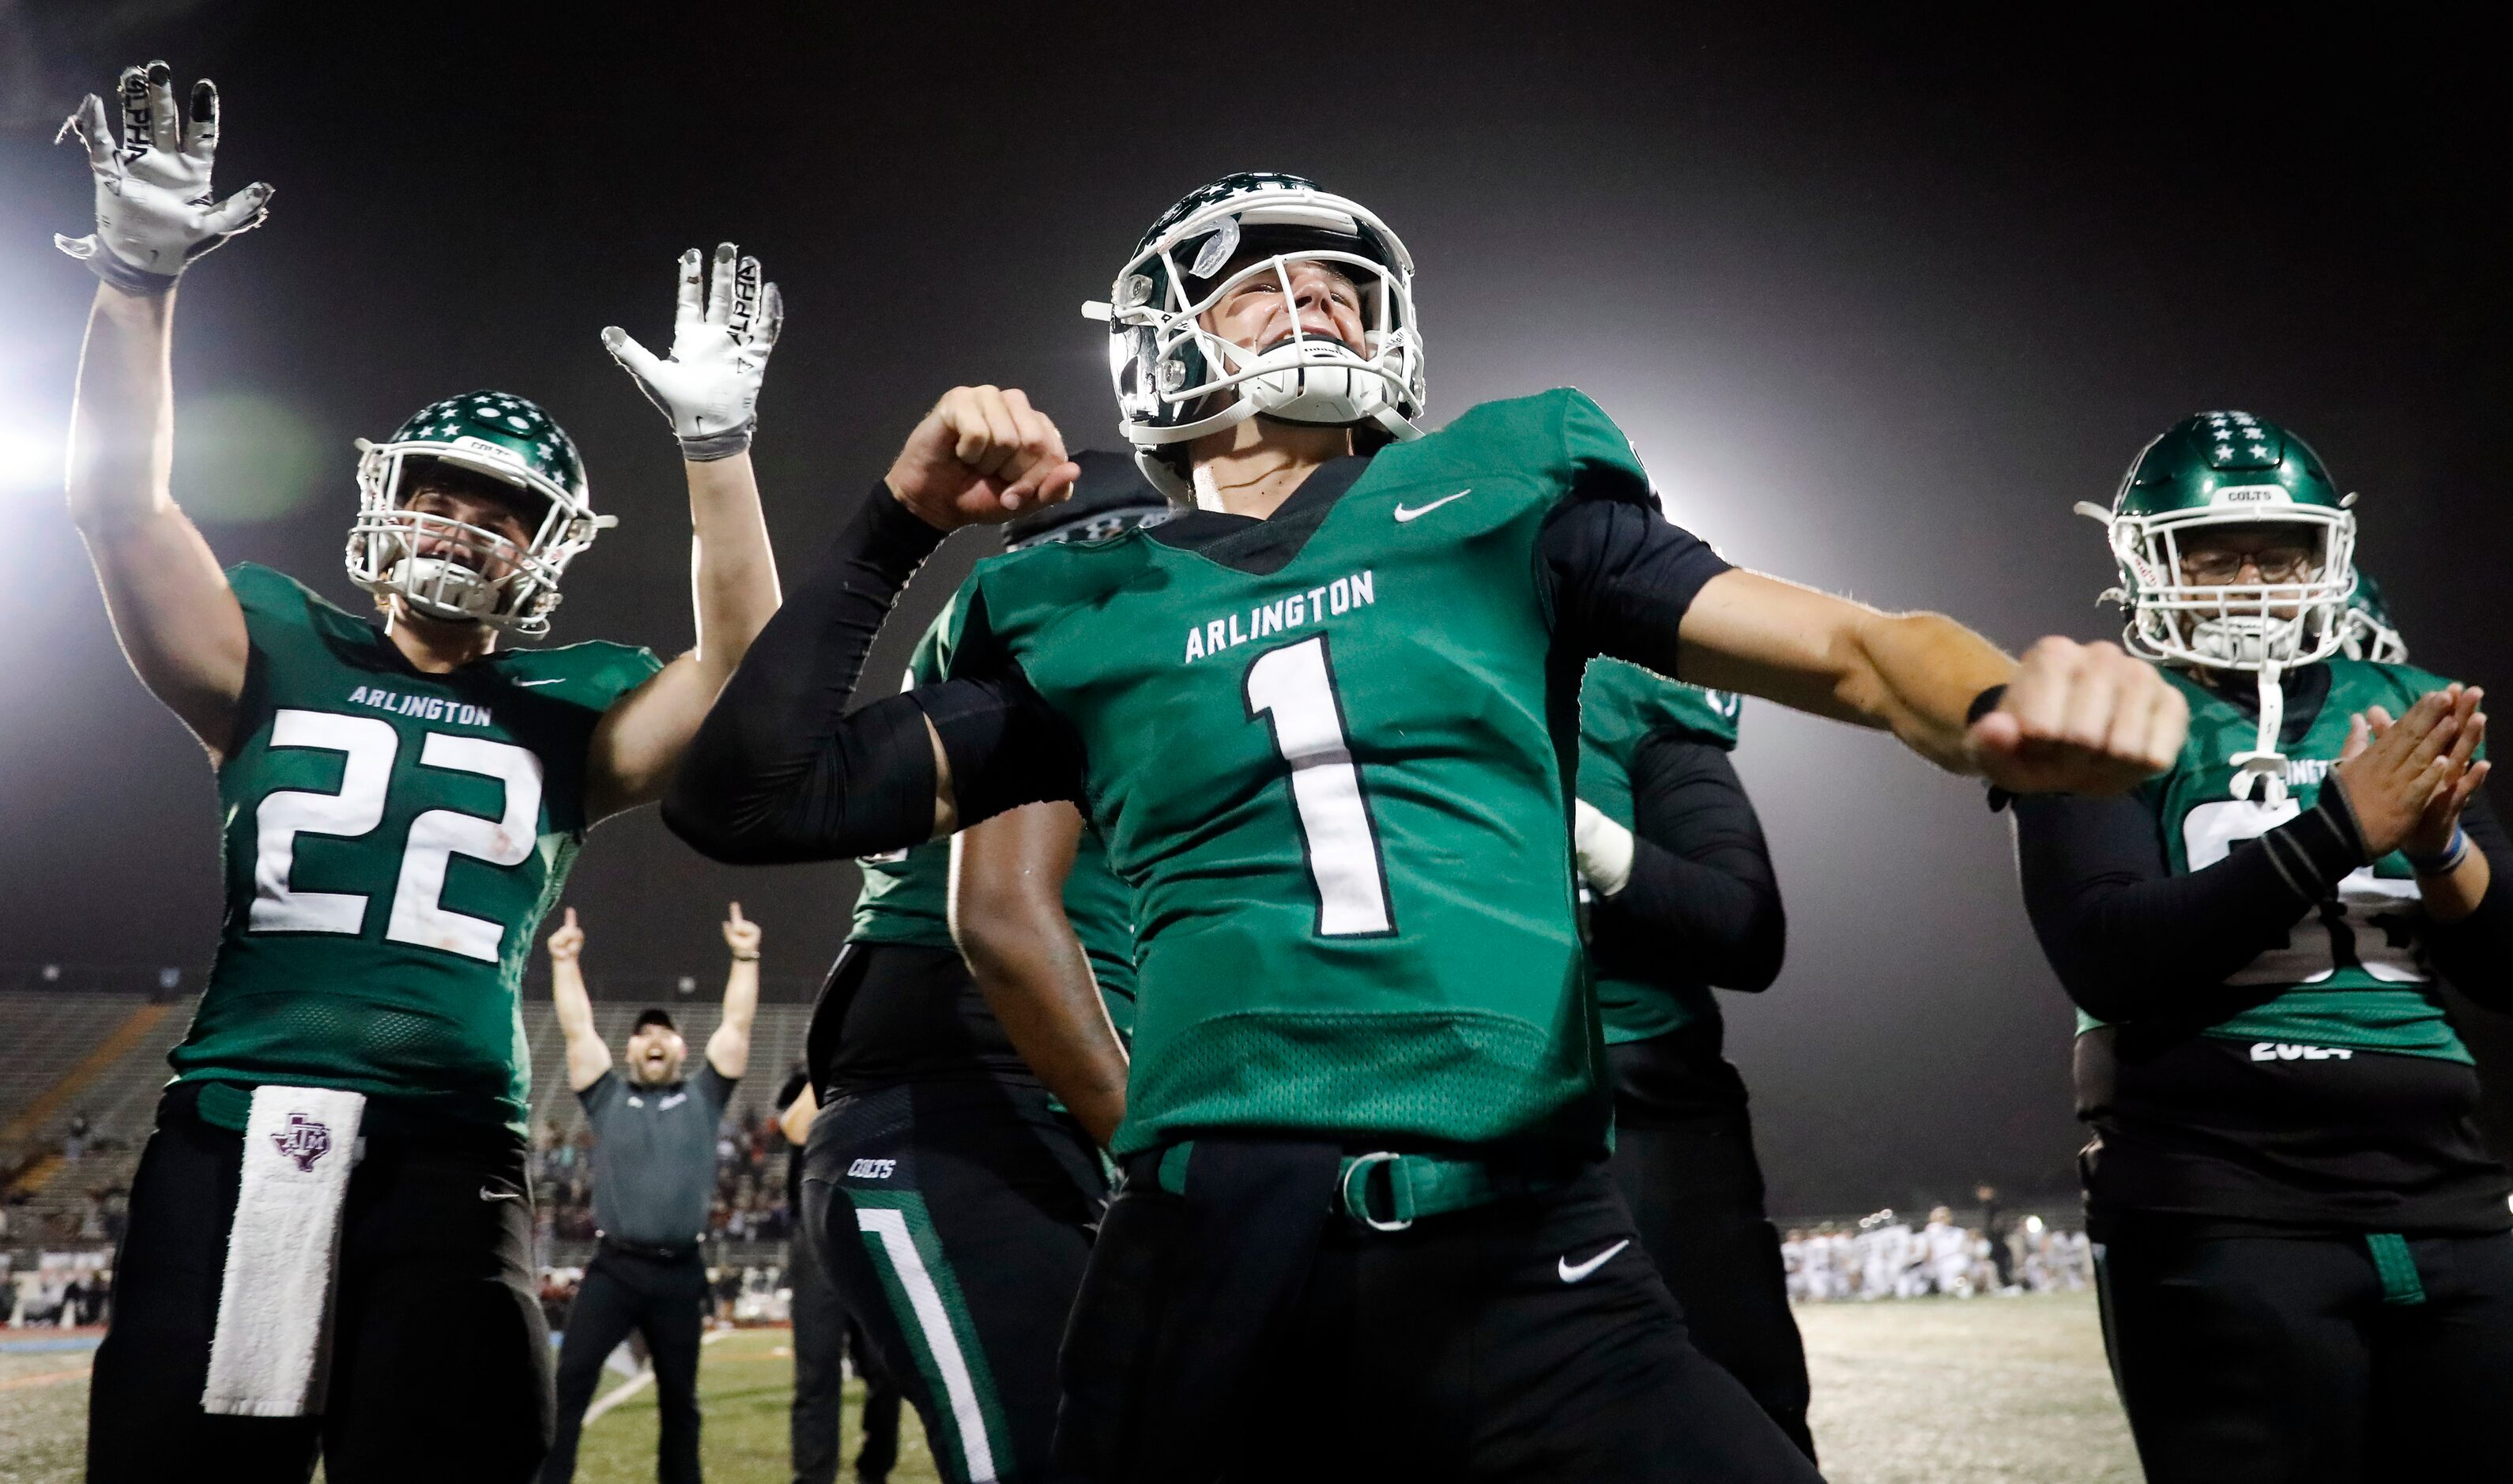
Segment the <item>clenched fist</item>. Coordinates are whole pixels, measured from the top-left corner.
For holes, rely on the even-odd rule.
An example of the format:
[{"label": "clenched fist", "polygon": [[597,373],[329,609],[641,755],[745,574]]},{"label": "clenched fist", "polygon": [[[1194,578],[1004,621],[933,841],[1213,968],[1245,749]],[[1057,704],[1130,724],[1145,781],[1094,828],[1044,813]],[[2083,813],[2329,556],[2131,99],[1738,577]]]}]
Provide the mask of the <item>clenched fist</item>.
[{"label": "clenched fist", "polygon": [[1971,726],[1966,750],[1981,774],[1997,786],[2015,793],[2063,792],[2099,795],[2122,793],[2174,764],[2189,723],[2186,699],[2153,666],[2108,642],[2086,644],[2050,636],[2027,650],[2000,703]]},{"label": "clenched fist", "polygon": [[892,494],[929,525],[946,532],[970,525],[1001,524],[1027,510],[1067,499],[1081,470],[1067,456],[1059,431],[1019,390],[983,385],[957,387],[946,393],[911,433],[885,480]]},{"label": "clenched fist", "polygon": [[738,902],[730,904],[728,919],[722,924],[723,935],[730,949],[738,959],[755,959],[759,956],[762,934],[761,925],[745,919]]}]

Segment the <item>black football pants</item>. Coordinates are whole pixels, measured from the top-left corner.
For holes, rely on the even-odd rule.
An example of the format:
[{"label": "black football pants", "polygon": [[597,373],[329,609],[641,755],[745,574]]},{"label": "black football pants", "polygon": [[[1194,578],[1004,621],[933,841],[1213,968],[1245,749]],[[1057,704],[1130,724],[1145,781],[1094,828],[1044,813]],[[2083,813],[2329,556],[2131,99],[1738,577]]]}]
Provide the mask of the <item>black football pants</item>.
[{"label": "black football pants", "polygon": [[605,1245],[590,1262],[570,1311],[557,1367],[557,1425],[542,1475],[543,1484],[567,1484],[573,1477],[583,1416],[592,1400],[607,1357],[634,1331],[644,1336],[654,1373],[658,1419],[658,1478],[662,1484],[699,1484],[700,1411],[697,1397],[697,1381],[708,1295],[706,1269],[697,1252],[675,1261],[624,1252]]},{"label": "black football pants", "polygon": [[252,1481],[306,1480],[320,1452],[328,1479],[340,1484],[384,1480],[519,1482],[533,1478],[551,1438],[552,1407],[547,1337],[529,1263],[532,1213],[522,1144],[486,1137],[474,1147],[447,1147],[372,1135],[348,1185],[335,1296],[327,1411],[317,1418],[270,1419],[206,1415],[200,1407],[241,1173],[243,1136],[201,1122],[193,1111],[194,1088],[169,1091],[132,1184],[130,1222],[116,1257],[112,1322],[95,1362],[90,1399],[88,1479],[104,1484],[211,1476]]},{"label": "black football pants", "polygon": [[1567,1185],[1381,1231],[1328,1211],[1340,1150],[1332,1145],[1199,1139],[1186,1162],[1183,1195],[1146,1179],[1152,1155],[1137,1156],[1102,1226],[1063,1352],[1057,1462],[1065,1479],[1100,1484],[1192,1484],[1287,1479],[1390,1484],[1488,1480],[1656,1484],[1660,1481],[1817,1481],[1815,1469],[1731,1375],[1696,1351],[1603,1165],[1581,1171]]},{"label": "black football pants", "polygon": [[897,1463],[900,1394],[873,1357],[859,1329],[849,1323],[836,1288],[825,1275],[809,1239],[799,1235],[789,1244],[795,1389],[790,1412],[790,1450],[794,1484],[834,1484],[839,1469],[844,1356],[851,1350],[865,1387],[861,1421],[862,1439],[855,1467],[858,1479],[872,1484],[885,1479]]},{"label": "black football pants", "polygon": [[937,1469],[945,1480],[994,1479],[1018,1484],[1044,1478],[1056,1413],[1056,1359],[1106,1187],[1096,1153],[1071,1120],[1052,1110],[1044,1090],[977,1077],[908,1084],[837,1096],[816,1117],[806,1147],[803,1198],[805,1229],[852,1318],[870,1342],[878,1362],[921,1415]]},{"label": "black football pants", "polygon": [[1807,1419],[1810,1387],[1802,1341],[1789,1305],[1778,1235],[1765,1214],[1763,1181],[1753,1149],[1749,1117],[1742,1108],[1644,1125],[1619,1124],[1611,1168],[1647,1251],[1680,1305],[1693,1344],[1734,1376],[1810,1460],[1815,1453]]},{"label": "black football pants", "polygon": [[[2164,1229],[2110,1230],[2096,1250],[2106,1341],[2146,1475],[2157,1484],[2336,1484],[2506,1477],[2513,1455],[2513,1233],[2409,1239],[2420,1302],[2386,1302],[2385,1285],[2365,1237],[2188,1237]],[[2403,1281],[2395,1273],[2389,1296],[2402,1298]]]}]

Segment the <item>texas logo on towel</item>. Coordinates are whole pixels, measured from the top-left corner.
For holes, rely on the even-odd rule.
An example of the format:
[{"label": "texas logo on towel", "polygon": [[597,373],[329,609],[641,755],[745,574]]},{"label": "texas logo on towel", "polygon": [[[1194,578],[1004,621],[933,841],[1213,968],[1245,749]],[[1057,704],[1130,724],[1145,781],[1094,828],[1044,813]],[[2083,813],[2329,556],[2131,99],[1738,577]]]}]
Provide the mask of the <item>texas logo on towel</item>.
[{"label": "texas logo on towel", "polygon": [[284,1156],[295,1160],[300,1171],[310,1173],[316,1162],[332,1149],[333,1143],[328,1124],[300,1113],[291,1113],[287,1128],[272,1134],[272,1140]]}]

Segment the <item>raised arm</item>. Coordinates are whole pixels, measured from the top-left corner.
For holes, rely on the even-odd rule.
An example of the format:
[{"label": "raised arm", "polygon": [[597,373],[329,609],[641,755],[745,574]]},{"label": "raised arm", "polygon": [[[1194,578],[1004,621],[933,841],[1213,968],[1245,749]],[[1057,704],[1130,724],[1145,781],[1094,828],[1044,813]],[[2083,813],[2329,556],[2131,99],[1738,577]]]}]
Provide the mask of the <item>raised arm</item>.
[{"label": "raised arm", "polygon": [[1980,774],[2010,791],[2120,792],[2172,764],[2187,725],[2186,703],[2158,671],[2112,646],[2045,638],[2018,662],[1954,621],[1934,614],[1894,614],[1728,565],[1704,543],[1630,499],[1567,501],[1545,527],[1542,555],[1555,605],[1558,637],[1577,657],[1603,653],[1705,686],[1741,692],[1820,715],[1892,732],[1908,746],[1948,771]]},{"label": "raised arm", "polygon": [[1036,504],[1064,499],[1078,473],[1053,424],[1016,391],[965,386],[948,393],[916,427],[888,475],[759,637],[698,730],[664,797],[665,823],[704,855],[739,864],[848,858],[911,845],[957,828],[966,802],[972,819],[1048,794],[1026,791],[1027,776],[1052,769],[1055,723],[1019,682],[952,680],[848,711],[870,643],[907,581],[949,531],[968,524],[1000,523]]},{"label": "raised arm", "polygon": [[1063,893],[1084,823],[1072,804],[1051,800],[1011,810],[953,835],[948,921],[969,968],[1013,1045],[1043,1082],[1104,1147],[1124,1116],[1128,1063],[1064,905]]},{"label": "raised arm", "polygon": [[70,513],[86,543],[119,640],[139,678],[218,756],[223,757],[246,672],[249,644],[243,614],[203,537],[171,498],[173,417],[169,355],[176,282],[188,261],[261,221],[271,188],[258,183],[209,205],[210,174],[218,137],[218,96],[207,80],[194,85],[188,127],[176,106],[169,68],[159,61],[122,73],[120,95],[124,134],[118,145],[101,100],[90,94],[62,129],[85,146],[97,184],[98,225],[88,238],[56,238],[62,250],[90,266],[100,279],[83,348],[72,419],[67,491]]},{"label": "raised arm", "polygon": [[673,344],[668,358],[658,359],[616,326],[602,332],[605,344],[671,421],[683,452],[693,525],[695,645],[613,706],[592,738],[592,808],[597,816],[655,801],[698,725],[779,602],[778,581],[748,451],[765,366],[782,325],[781,298],[775,284],[763,283],[759,261],[723,243],[715,253],[710,286],[700,291],[701,255],[694,248],[681,257]]},{"label": "raised arm", "polygon": [[579,962],[585,937],[573,907],[564,910],[563,925],[548,937],[545,946],[550,960],[554,1008],[563,1035],[571,1092],[580,1092],[599,1080],[612,1066],[613,1059],[596,1028]]},{"label": "raised arm", "polygon": [[738,1080],[745,1074],[759,993],[761,928],[743,917],[738,902],[733,902],[722,928],[732,957],[719,1024],[707,1041],[706,1056],[710,1064],[726,1078]]}]

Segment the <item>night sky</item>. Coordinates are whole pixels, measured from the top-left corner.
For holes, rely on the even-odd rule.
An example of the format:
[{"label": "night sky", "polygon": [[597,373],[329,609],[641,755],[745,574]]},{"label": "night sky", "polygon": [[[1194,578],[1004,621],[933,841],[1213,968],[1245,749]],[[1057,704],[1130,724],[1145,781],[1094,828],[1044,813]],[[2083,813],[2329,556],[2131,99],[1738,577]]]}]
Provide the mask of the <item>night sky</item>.
[{"label": "night sky", "polygon": [[[91,184],[77,151],[46,143],[78,96],[149,57],[220,83],[226,110],[219,188],[273,181],[272,218],[186,277],[177,325],[178,491],[223,559],[269,562],[351,604],[339,554],[355,500],[351,445],[447,393],[490,385],[539,399],[586,450],[596,504],[623,521],[573,568],[553,638],[688,644],[686,501],[668,430],[596,341],[606,323],[665,344],[674,255],[729,237],[762,257],[789,305],[756,448],[773,531],[789,573],[811,561],[936,395],[962,381],[1024,386],[1078,447],[1114,439],[1101,329],[1081,319],[1150,220],[1183,191],[1234,169],[1288,169],[1372,205],[1415,252],[1435,423],[1484,400],[1576,383],[1623,422],[1683,521],[1740,562],[1892,607],[1942,608],[2007,644],[2115,633],[2101,533],[2069,506],[2107,499],[2141,443],[2192,410],[2240,407],[2296,428],[2362,498],[2360,564],[2380,576],[2420,664],[2483,684],[2502,678],[2508,364],[2500,49],[2475,34],[2303,34],[2264,14],[2048,36],[1902,15],[1853,21],[1768,7],[1670,20],[1670,7],[1106,7],[1087,25],[1039,7],[605,7],[571,24],[532,7],[0,3],[0,960],[201,965],[219,915],[216,793],[201,753],[122,664],[59,494],[58,452],[92,279],[49,243],[89,229]],[[2008,830],[1970,782],[1940,777],[1881,739],[1752,704],[1737,761],[1764,813],[1793,920],[1789,968],[1760,999],[1727,996],[1733,1055],[1753,1087],[1775,1212],[1841,1212],[1957,1196],[1978,1179],[2055,1195],[2070,1189],[2069,1014],[2017,903]],[[842,940],[855,873],[841,866],[741,872],[699,862],[644,811],[596,831],[569,891],[589,928],[588,971],[622,995],[685,972],[714,992],[727,898],[766,924],[770,974],[800,986]],[[895,676],[915,630],[991,538],[961,536],[914,588],[868,673]]]}]

